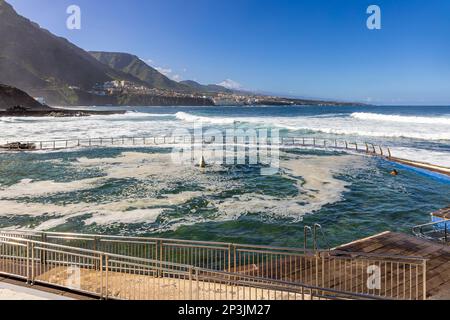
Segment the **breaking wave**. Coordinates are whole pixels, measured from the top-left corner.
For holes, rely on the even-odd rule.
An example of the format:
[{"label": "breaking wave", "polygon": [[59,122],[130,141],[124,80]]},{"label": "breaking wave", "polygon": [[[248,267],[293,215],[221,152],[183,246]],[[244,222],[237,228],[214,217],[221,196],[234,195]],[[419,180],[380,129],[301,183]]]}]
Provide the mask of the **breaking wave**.
[{"label": "breaking wave", "polygon": [[416,124],[437,124],[450,125],[450,117],[426,117],[410,116],[390,115],[370,113],[354,113],[350,116],[355,119],[364,120],[380,121],[389,122],[394,122]]}]

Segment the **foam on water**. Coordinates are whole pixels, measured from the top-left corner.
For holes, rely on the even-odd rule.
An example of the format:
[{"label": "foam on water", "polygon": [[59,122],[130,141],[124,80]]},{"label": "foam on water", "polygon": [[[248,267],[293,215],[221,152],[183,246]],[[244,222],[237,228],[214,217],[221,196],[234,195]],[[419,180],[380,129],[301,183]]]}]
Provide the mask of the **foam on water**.
[{"label": "foam on water", "polygon": [[350,166],[354,169],[359,167],[363,167],[365,162],[362,157],[350,156],[334,156],[320,157],[316,156],[300,157],[294,157],[291,159],[282,161],[281,166],[284,176],[295,181],[299,192],[296,196],[288,198],[278,198],[254,193],[237,196],[229,201],[216,203],[221,213],[221,217],[227,219],[237,219],[241,214],[252,213],[260,213],[264,212],[272,216],[278,217],[291,218],[295,221],[301,220],[304,215],[313,213],[318,211],[327,205],[341,201],[344,193],[347,191],[348,183],[333,177],[337,174]]},{"label": "foam on water", "polygon": [[392,150],[392,155],[399,158],[408,159],[418,160],[427,163],[445,167],[450,168],[450,154],[447,152],[442,152],[415,148],[397,147],[393,147]]},{"label": "foam on water", "polygon": [[[392,138],[401,137],[425,140],[450,140],[450,118],[446,117],[407,117],[362,113],[355,113],[350,116],[339,114],[332,114],[316,116],[285,117],[211,117],[197,116],[182,112],[177,114],[177,119],[189,122],[200,122],[221,125],[240,123],[245,123],[272,126],[294,130],[303,130],[319,132],[330,134],[363,136],[370,137],[387,137]],[[420,126],[413,124],[421,124]]]},{"label": "foam on water", "polygon": [[62,183],[63,182],[45,181],[34,181],[30,179],[24,179],[17,184],[6,188],[0,188],[0,198],[12,198],[28,196],[33,197],[43,196],[60,192],[70,192],[82,190],[92,188],[96,186],[100,179],[96,178],[91,179],[85,179],[77,181]]},{"label": "foam on water", "polygon": [[[234,220],[245,214],[256,213],[276,218],[289,218],[295,221],[300,220],[303,215],[316,212],[326,205],[341,201],[348,184],[334,176],[351,165],[353,168],[364,165],[364,158],[353,156],[300,156],[287,153],[283,155],[281,176],[290,180],[298,190],[297,196],[271,196],[250,191],[239,195],[218,200],[216,195],[238,188],[243,188],[245,180],[236,180],[223,175],[224,168],[219,165],[212,165],[202,172],[198,168],[179,165],[172,163],[170,154],[157,153],[123,152],[118,157],[89,159],[84,157],[78,158],[74,165],[85,168],[99,168],[105,173],[105,177],[86,179],[64,183],[58,183],[50,181],[23,181],[0,191],[0,216],[29,216],[46,218],[44,221],[33,228],[37,230],[46,230],[60,226],[75,218],[82,220],[85,225],[144,224],[153,224],[148,230],[157,231],[174,230],[182,226],[211,221],[223,221]],[[121,199],[116,196],[94,203],[87,203],[80,200],[74,203],[60,204],[33,202],[33,199],[39,200],[43,195],[62,194],[101,186],[111,179],[125,179],[134,178],[142,183],[135,192],[131,192]],[[197,197],[209,202],[208,209],[215,210],[215,214],[202,215],[195,209],[181,216],[173,216],[178,206],[186,204]],[[179,192],[174,194],[166,191],[181,183],[188,183],[196,190]],[[160,216],[167,216],[159,226],[154,224]],[[11,198],[27,196],[27,201],[21,200],[15,201]],[[136,196],[140,192],[144,192],[144,197]]]},{"label": "foam on water", "polygon": [[435,117],[426,117],[410,116],[390,115],[370,113],[353,113],[350,117],[361,120],[365,120],[385,122],[396,122],[414,124],[437,124],[450,125],[450,117],[441,117],[443,116]]}]

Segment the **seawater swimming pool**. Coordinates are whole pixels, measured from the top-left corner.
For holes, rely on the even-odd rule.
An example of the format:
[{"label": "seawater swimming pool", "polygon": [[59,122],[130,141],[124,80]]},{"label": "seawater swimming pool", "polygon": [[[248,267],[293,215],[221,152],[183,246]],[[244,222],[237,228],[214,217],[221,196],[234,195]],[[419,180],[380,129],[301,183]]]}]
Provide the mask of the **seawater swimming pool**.
[{"label": "seawater swimming pool", "polygon": [[282,150],[280,174],[272,176],[260,176],[258,166],[242,165],[212,165],[203,170],[193,166],[176,165],[170,159],[171,149],[146,147],[142,148],[99,148],[72,150],[61,152],[0,154],[0,228],[25,228],[39,230],[81,232],[164,237],[297,247],[303,245],[303,226],[319,223],[324,227],[330,244],[336,245],[387,230],[410,232],[412,226],[430,221],[429,213],[447,205],[450,194],[449,184],[401,167],[399,177],[389,175],[394,165],[382,159],[331,151],[292,149]]},{"label": "seawater swimming pool", "polygon": [[[62,152],[0,153],[0,228],[11,227],[74,232],[97,232],[124,235],[143,235],[298,247],[303,245],[303,228],[305,224],[322,223],[332,246],[387,230],[410,232],[412,226],[430,221],[429,213],[449,205],[450,185],[444,181],[381,159],[333,151],[286,149],[281,154],[281,174],[274,176],[261,176],[259,166],[211,166],[202,171],[195,167],[175,165],[170,159],[171,149],[157,148],[111,148],[74,149]],[[193,123],[202,123],[205,129],[225,130],[229,128],[248,129],[280,128],[281,135],[369,142],[391,148],[394,156],[450,167],[450,107],[319,107],[315,106],[287,107],[235,107],[130,107],[125,115],[97,116],[82,118],[26,118],[20,117],[0,118],[1,142],[110,137],[169,136],[177,128],[192,130]],[[388,174],[396,167],[401,173],[397,178]],[[101,110],[112,108],[96,107]]]}]

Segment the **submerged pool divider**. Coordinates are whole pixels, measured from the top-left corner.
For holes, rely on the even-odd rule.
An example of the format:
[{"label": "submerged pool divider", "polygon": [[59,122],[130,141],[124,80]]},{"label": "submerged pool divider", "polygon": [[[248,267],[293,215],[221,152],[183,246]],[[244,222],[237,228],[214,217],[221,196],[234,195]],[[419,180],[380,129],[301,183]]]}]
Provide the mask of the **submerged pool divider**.
[{"label": "submerged pool divider", "polygon": [[[17,151],[60,150],[78,148],[84,148],[116,146],[133,146],[137,147],[142,146],[160,146],[183,145],[210,145],[216,142],[214,138],[207,140],[202,136],[200,142],[197,136],[170,136],[128,137],[95,138],[75,139],[67,139],[20,142],[8,143],[0,147],[0,150],[7,151]],[[383,158],[388,161],[394,162],[403,167],[412,170],[437,178],[441,180],[450,182],[450,169],[442,166],[416,161],[399,158],[393,156],[390,148],[366,142],[349,142],[345,140],[313,138],[297,137],[281,137],[279,140],[279,146],[284,147],[304,147],[316,149],[327,149],[349,152],[354,152]],[[235,136],[234,142],[236,146],[243,145],[257,148],[265,146],[274,148],[278,144],[272,144],[272,138],[260,139],[256,144],[246,140],[240,144]],[[227,142],[224,137],[224,146]]]}]

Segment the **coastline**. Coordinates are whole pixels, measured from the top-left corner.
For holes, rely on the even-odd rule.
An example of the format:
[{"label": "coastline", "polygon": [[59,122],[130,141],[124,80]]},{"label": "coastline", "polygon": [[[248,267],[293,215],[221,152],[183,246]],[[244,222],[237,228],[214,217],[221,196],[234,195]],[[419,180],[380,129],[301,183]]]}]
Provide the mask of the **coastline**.
[{"label": "coastline", "polygon": [[106,115],[125,114],[127,110],[118,110],[102,111],[84,110],[66,109],[62,109],[50,108],[52,109],[38,110],[29,110],[20,112],[14,111],[0,111],[0,117],[85,117],[95,115]]}]

